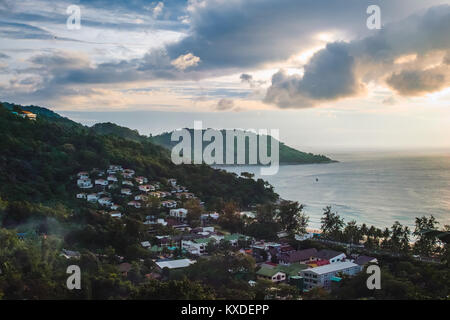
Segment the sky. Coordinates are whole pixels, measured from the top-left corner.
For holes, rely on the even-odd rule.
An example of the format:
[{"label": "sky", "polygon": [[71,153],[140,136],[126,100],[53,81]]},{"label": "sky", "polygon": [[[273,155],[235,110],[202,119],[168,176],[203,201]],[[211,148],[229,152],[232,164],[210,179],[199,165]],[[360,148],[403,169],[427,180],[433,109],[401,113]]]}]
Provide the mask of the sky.
[{"label": "sky", "polygon": [[[204,127],[225,128],[279,129],[281,140],[292,146],[313,151],[364,149],[377,150],[401,149],[450,148],[450,1],[440,0],[270,0],[218,0],[116,1],[108,0],[74,1],[25,0],[21,1],[0,0],[0,101],[44,106],[87,125],[109,121],[137,129],[144,134],[154,134],[182,127],[192,127],[195,120],[202,120]],[[373,18],[373,12],[366,12],[370,4],[380,8],[380,29],[368,28],[367,20]],[[79,28],[73,28],[70,7],[76,5],[80,10]]]}]

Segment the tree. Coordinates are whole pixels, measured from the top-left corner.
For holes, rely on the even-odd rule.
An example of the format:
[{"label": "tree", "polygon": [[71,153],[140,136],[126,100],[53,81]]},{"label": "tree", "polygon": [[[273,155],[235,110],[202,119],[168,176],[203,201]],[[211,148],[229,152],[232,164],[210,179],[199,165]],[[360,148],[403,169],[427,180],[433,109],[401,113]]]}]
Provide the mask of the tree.
[{"label": "tree", "polygon": [[342,229],[344,226],[344,220],[336,213],[331,212],[331,208],[332,207],[328,206],[324,209],[323,216],[321,219],[321,224],[322,222],[321,228],[324,234],[325,235],[338,241],[342,234]]},{"label": "tree", "polygon": [[275,215],[275,207],[274,205],[269,203],[269,204],[258,205],[256,208],[256,218],[259,223],[271,223],[274,221]]},{"label": "tree", "polygon": [[355,220],[351,220],[353,221],[348,222],[343,232],[345,241],[353,243],[359,243],[359,242],[362,238],[362,233],[358,227]]},{"label": "tree", "polygon": [[196,227],[200,226],[201,220],[201,216],[203,212],[203,208],[200,203],[201,202],[197,199],[189,199],[184,203],[184,207],[188,210],[187,216],[187,220],[190,226],[192,227]]},{"label": "tree", "polygon": [[432,234],[427,232],[428,231],[436,230],[439,223],[432,214],[429,219],[425,216],[415,218],[415,227],[413,235],[417,237],[417,240],[414,244],[413,248],[415,253],[420,255],[429,256],[436,252],[438,239]]},{"label": "tree", "polygon": [[277,217],[282,229],[286,230],[290,235],[301,234],[306,233],[306,229],[308,224],[309,218],[303,212],[304,206],[297,202],[287,201],[282,201],[279,207]]},{"label": "tree", "polygon": [[389,248],[394,252],[399,253],[401,252],[406,253],[408,252],[410,248],[409,241],[410,231],[408,227],[407,226],[403,227],[398,221],[395,221],[395,222],[391,228],[391,236],[389,240]]},{"label": "tree", "polygon": [[232,232],[237,232],[241,231],[243,227],[243,223],[240,217],[237,205],[233,202],[228,202],[226,203],[225,203],[218,221],[219,224],[226,229]]}]

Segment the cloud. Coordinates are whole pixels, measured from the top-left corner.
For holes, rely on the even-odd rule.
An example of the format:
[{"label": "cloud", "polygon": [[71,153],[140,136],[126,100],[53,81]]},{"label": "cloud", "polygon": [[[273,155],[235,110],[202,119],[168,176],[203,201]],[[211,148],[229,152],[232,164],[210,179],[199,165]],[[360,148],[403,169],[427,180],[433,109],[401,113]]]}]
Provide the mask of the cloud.
[{"label": "cloud", "polygon": [[225,111],[233,109],[235,105],[234,106],[234,101],[230,99],[224,98],[220,100],[219,100],[216,106],[216,110],[223,111]]},{"label": "cloud", "polygon": [[450,66],[443,64],[434,68],[423,70],[408,70],[392,74],[386,81],[388,85],[402,95],[407,96],[411,96],[422,95],[431,92],[437,91],[450,86]]},{"label": "cloud", "polygon": [[158,18],[162,13],[164,7],[164,3],[162,2],[158,2],[154,8],[153,9],[153,16],[154,18]]},{"label": "cloud", "polygon": [[200,57],[195,56],[191,53],[187,53],[189,54],[181,55],[170,63],[179,70],[184,70],[190,67],[193,67],[198,65],[200,61]]},{"label": "cloud", "polygon": [[253,77],[252,75],[243,73],[243,74],[240,75],[241,82],[245,82],[250,83],[253,81]]},{"label": "cloud", "polygon": [[[221,0],[199,1],[191,0],[187,10],[189,15],[190,29],[187,37],[167,47],[168,54],[173,58],[188,52],[202,58],[202,69],[233,69],[229,72],[238,70],[256,68],[270,62],[284,61],[293,55],[324,43],[318,35],[322,32],[339,33],[349,37],[359,37],[366,36],[372,32],[366,28],[366,9],[374,1],[366,0],[347,0],[344,5],[341,0],[327,0],[326,5],[320,1],[302,0],[235,0],[225,1]],[[386,24],[416,10],[442,2],[438,0],[431,0],[425,3],[421,0],[382,0],[378,2],[382,9],[383,23]]]},{"label": "cloud", "polygon": [[6,59],[10,58],[10,56],[6,54],[0,52],[0,59]]},{"label": "cloud", "polygon": [[356,77],[355,72],[355,62],[353,57],[349,53],[348,45],[344,43],[333,43],[327,45],[327,47],[315,54],[305,68],[303,76],[295,75],[288,76],[284,71],[280,71],[273,75],[272,80],[272,84],[267,91],[265,102],[275,104],[280,107],[284,108],[299,107],[311,107],[316,101],[327,100],[331,100],[356,95],[365,89]]},{"label": "cloud", "polygon": [[[413,15],[399,22],[387,25],[374,35],[349,42],[340,42],[330,43],[323,49],[317,52],[304,67],[304,75],[287,75],[284,71],[280,71],[273,75],[271,85],[268,89],[264,101],[282,108],[305,108],[317,106],[325,101],[332,101],[342,98],[356,96],[364,92],[365,86],[371,82],[384,83],[394,89],[401,95],[418,95],[439,90],[448,86],[448,69],[442,61],[442,52],[450,52],[450,42],[447,37],[450,32],[450,5],[444,5],[431,8],[421,15]],[[398,63],[399,58],[408,55],[415,55],[416,59],[408,60],[404,63]],[[438,67],[434,67],[436,59],[441,56]]]}]

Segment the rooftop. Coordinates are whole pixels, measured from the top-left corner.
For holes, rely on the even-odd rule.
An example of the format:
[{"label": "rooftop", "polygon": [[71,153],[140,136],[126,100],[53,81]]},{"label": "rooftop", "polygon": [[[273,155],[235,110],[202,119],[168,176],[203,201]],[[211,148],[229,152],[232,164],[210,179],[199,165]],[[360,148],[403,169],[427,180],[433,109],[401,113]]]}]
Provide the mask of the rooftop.
[{"label": "rooftop", "polygon": [[346,261],[344,262],[338,262],[322,266],[309,269],[305,270],[306,271],[314,273],[319,275],[326,274],[331,272],[335,272],[340,271],[344,269],[355,267],[358,267],[358,265],[352,262]]},{"label": "rooftop", "polygon": [[170,269],[173,269],[186,267],[196,262],[189,259],[180,259],[178,260],[160,261],[156,263],[160,269],[162,269],[166,267]]}]

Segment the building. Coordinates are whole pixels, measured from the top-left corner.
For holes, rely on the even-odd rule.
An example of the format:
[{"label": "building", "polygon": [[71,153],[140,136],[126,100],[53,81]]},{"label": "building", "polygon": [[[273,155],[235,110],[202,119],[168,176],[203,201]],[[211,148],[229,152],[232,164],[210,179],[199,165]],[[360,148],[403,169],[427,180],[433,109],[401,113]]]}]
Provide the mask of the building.
[{"label": "building", "polygon": [[185,250],[191,254],[200,256],[206,253],[206,244],[208,243],[202,242],[198,242],[187,240],[182,240],[181,244],[181,248]]},{"label": "building", "polygon": [[113,175],[109,175],[107,178],[108,181],[113,182],[118,182],[118,178],[117,177]]},{"label": "building", "polygon": [[167,208],[176,208],[177,204],[177,202],[173,200],[166,200],[168,201],[163,201],[161,202],[161,206]]},{"label": "building", "polygon": [[177,184],[177,180],[173,178],[171,178],[167,180],[168,184],[172,186],[173,187],[175,187]]},{"label": "building", "polygon": [[37,115],[29,111],[27,111],[23,110],[19,112],[19,116],[23,118],[25,118],[31,120],[36,120],[37,116]]},{"label": "building", "polygon": [[359,255],[353,262],[358,265],[362,267],[369,264],[374,263],[374,264],[378,263],[378,260],[376,258],[368,256],[363,255]]},{"label": "building", "polygon": [[82,189],[86,189],[91,188],[93,187],[91,179],[85,178],[81,178],[77,180],[77,186]]},{"label": "building", "polygon": [[134,199],[137,201],[146,201],[148,200],[148,196],[143,194],[139,194],[141,195],[136,195]]},{"label": "building", "polygon": [[330,262],[328,263],[333,263],[340,262],[344,261],[346,257],[345,253],[340,252],[332,250],[324,249],[322,250],[320,250],[317,255],[318,260],[326,260]]},{"label": "building", "polygon": [[128,272],[132,269],[132,265],[130,263],[124,262],[126,263],[122,263],[117,267],[119,272],[124,276],[127,276]]},{"label": "building", "polygon": [[134,186],[133,182],[129,180],[123,180],[122,183],[122,185]]},{"label": "building", "polygon": [[89,179],[89,173],[85,171],[81,171],[83,172],[79,172],[77,175],[78,178],[81,179]]},{"label": "building", "polygon": [[87,194],[85,193],[78,193],[76,196],[77,199],[85,199],[87,198]]},{"label": "building", "polygon": [[110,165],[107,171],[108,174],[114,174],[118,172],[122,172],[123,170],[122,166],[118,165]]},{"label": "building", "polygon": [[141,241],[141,246],[144,248],[149,248],[151,247],[151,243],[148,241],[143,241],[142,243]]},{"label": "building", "polygon": [[98,203],[103,206],[108,206],[112,205],[112,199],[108,197],[103,197],[98,200]]},{"label": "building", "polygon": [[304,278],[305,289],[311,289],[315,287],[323,287],[327,289],[331,287],[332,280],[340,274],[344,274],[352,276],[360,272],[362,267],[352,262],[345,261],[347,262],[336,262],[326,265],[318,267],[307,269],[300,271],[300,275]]},{"label": "building", "polygon": [[133,201],[135,200],[128,202],[128,206],[132,206],[138,209],[141,208],[141,203],[137,201]]},{"label": "building", "polygon": [[136,177],[135,180],[137,183],[141,185],[144,184],[148,182],[148,179],[146,177],[138,176],[140,177]]},{"label": "building", "polygon": [[102,179],[96,179],[95,181],[95,185],[107,186],[108,184],[108,180]]},{"label": "building", "polygon": [[135,171],[131,169],[124,169],[122,172],[123,177],[129,179],[133,178],[133,177],[135,173]]},{"label": "building", "polygon": [[141,185],[139,186],[139,190],[145,192],[155,191],[155,187],[152,185],[147,184],[145,185]]},{"label": "building", "polygon": [[91,193],[93,194],[88,194],[87,197],[87,201],[92,202],[97,202],[99,199],[99,197],[97,193]]},{"label": "building", "polygon": [[131,189],[123,188],[125,189],[121,189],[121,194],[126,195],[132,195],[132,193]]},{"label": "building", "polygon": [[111,213],[110,211],[110,216],[114,218],[119,218],[119,220],[122,216],[122,215],[121,213],[116,211],[112,211]]},{"label": "building", "polygon": [[188,211],[189,210],[182,208],[178,208],[180,209],[171,209],[169,213],[170,216],[180,219],[186,219]]},{"label": "building", "polygon": [[181,259],[177,260],[173,260],[157,261],[156,264],[160,270],[165,269],[163,268],[175,269],[187,267],[195,263],[195,261],[188,259]]},{"label": "building", "polygon": [[78,251],[74,251],[65,249],[62,249],[62,253],[59,255],[65,257],[67,259],[79,259],[81,255],[80,254]]},{"label": "building", "polygon": [[274,266],[266,265],[265,263],[256,273],[256,275],[258,279],[266,279],[271,281],[275,283],[278,283],[286,280],[286,273],[283,272],[279,270]]},{"label": "building", "polygon": [[294,263],[299,263],[306,264],[317,260],[317,256],[318,252],[315,248],[309,248],[311,249],[307,249],[290,252],[285,253],[281,254],[279,258],[279,262],[282,264],[288,265]]}]

